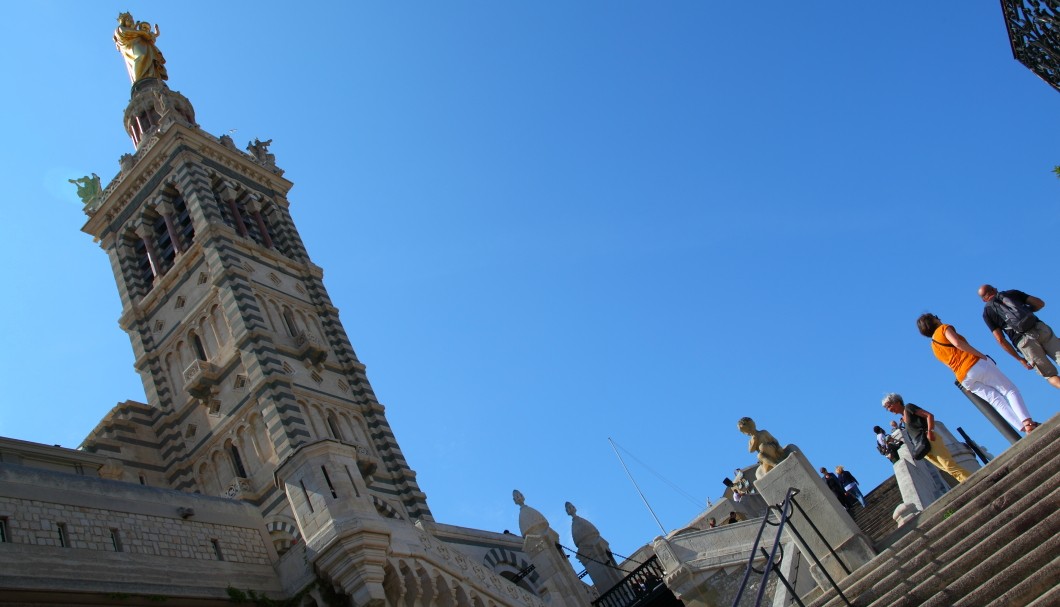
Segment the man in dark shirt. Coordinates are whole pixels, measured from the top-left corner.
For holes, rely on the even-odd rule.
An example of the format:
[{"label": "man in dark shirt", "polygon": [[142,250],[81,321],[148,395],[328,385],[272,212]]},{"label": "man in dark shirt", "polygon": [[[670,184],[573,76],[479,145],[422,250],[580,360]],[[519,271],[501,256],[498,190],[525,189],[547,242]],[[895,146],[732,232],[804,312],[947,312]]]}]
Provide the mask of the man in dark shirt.
[{"label": "man in dark shirt", "polygon": [[847,494],[844,490],[837,477],[832,473],[828,471],[826,467],[821,467],[820,471],[827,487],[831,490],[843,507],[848,510],[851,508],[853,498]]},{"label": "man in dark shirt", "polygon": [[1036,312],[1042,309],[1045,304],[1043,300],[1017,290],[998,291],[992,286],[987,284],[980,287],[979,296],[985,303],[983,317],[987,326],[1003,349],[1017,360],[1026,368],[1035,370],[1056,388],[1060,388],[1060,377],[1052,359],[1060,363],[1060,340],[1049,326],[1039,320],[1031,328],[1021,332],[1007,325],[1001,306],[1008,304],[1024,307],[1028,312]]}]

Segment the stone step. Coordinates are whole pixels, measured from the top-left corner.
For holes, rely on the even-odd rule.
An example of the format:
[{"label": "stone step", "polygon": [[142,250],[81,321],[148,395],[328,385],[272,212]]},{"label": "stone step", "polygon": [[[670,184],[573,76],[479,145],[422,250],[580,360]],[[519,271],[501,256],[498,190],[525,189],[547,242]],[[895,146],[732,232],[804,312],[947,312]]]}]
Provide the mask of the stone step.
[{"label": "stone step", "polygon": [[1060,584],[1055,584],[1049,591],[1042,595],[1032,602],[1025,605],[1025,607],[1055,607],[1060,604]]},{"label": "stone step", "polygon": [[[939,583],[940,579],[959,578],[977,563],[986,560],[998,566],[997,560],[989,558],[1009,544],[1024,545],[1024,553],[1056,534],[1055,523],[1047,520],[1057,508],[1058,497],[1053,489],[1060,486],[1060,479],[1051,466],[1041,464],[1060,456],[1060,415],[1008,450],[962,485],[953,490],[922,513],[911,532],[840,584],[848,597],[858,597],[857,605],[904,603],[912,592],[922,603],[947,586]],[[979,570],[973,589],[992,576],[1011,578],[1003,562],[998,570]],[[832,589],[811,604],[824,607],[843,604]],[[940,599],[940,604],[953,604],[952,599]],[[1016,558],[1004,551],[1010,564]],[[1043,566],[1049,561],[1039,558],[1038,565]],[[929,578],[935,582],[920,587]],[[1037,539],[1021,540],[1022,535]]]},{"label": "stone step", "polygon": [[[1043,553],[1053,559],[1037,569],[1031,570],[1021,577],[1005,575],[1007,579],[999,583],[1002,592],[989,603],[986,607],[1009,607],[1027,605],[1043,594],[1060,587],[1057,582],[1060,578],[1060,539],[1054,538],[1034,551]],[[1030,554],[1020,560],[1038,561],[1038,556]],[[1021,570],[1025,570],[1025,563],[1016,563]],[[1059,600],[1052,605],[1060,604]]]},{"label": "stone step", "polygon": [[[908,548],[917,551],[914,558],[893,560],[880,564],[892,571],[871,588],[857,595],[860,600],[873,605],[886,605],[898,600],[914,600],[913,604],[952,607],[960,597],[1002,571],[1029,548],[1020,539],[1030,540],[1033,545],[1041,544],[1041,537],[1052,537],[1060,527],[1060,514],[1050,517],[1060,503],[1060,488],[1040,487],[1040,492],[1032,492],[999,512],[983,511],[994,518],[981,523],[975,520],[955,526],[954,531],[935,542],[918,542]],[[1040,493],[1053,488],[1051,498],[1043,500]],[[960,541],[951,542],[946,539],[964,535]],[[944,595],[936,602],[929,599],[940,593]],[[1024,508],[1020,515],[1010,516]],[[971,527],[971,533],[961,533]],[[849,597],[853,594],[844,590]]]},{"label": "stone step", "polygon": [[[1042,541],[1046,538],[1053,539],[1060,530],[1060,487],[1053,491],[1051,499],[1038,503],[1009,522],[1003,523],[999,529],[960,557],[951,560],[919,585],[914,594],[926,598],[922,607],[950,607],[960,604],[981,604],[1004,592],[1006,588],[1033,574],[1050,560],[1057,542]],[[938,559],[944,563],[949,559],[945,555]]]},{"label": "stone step", "polygon": [[855,506],[850,512],[859,528],[870,538],[874,545],[897,530],[897,525],[892,516],[894,509],[902,503],[902,498],[896,477],[892,476],[864,496],[868,507]]},{"label": "stone step", "polygon": [[[1003,461],[998,461],[1002,469],[992,469],[993,477],[981,478],[979,484],[987,489],[969,493],[975,498],[965,503],[966,509],[954,510],[950,507],[939,512],[930,507],[921,517],[920,526],[873,561],[882,563],[890,560],[894,565],[873,568],[866,566],[849,577],[843,582],[844,592],[850,596],[857,596],[875,586],[887,587],[902,583],[896,571],[914,571],[925,566],[942,553],[957,545],[956,554],[973,549],[974,545],[994,530],[990,523],[1004,507],[1011,506],[1015,496],[1045,492],[1050,485],[1049,481],[1053,474],[1049,467],[1040,467],[1034,461],[1014,462],[1020,465],[1014,470],[1008,470]],[[934,512],[937,517],[952,511],[951,516],[933,523],[926,519]],[[1056,441],[1045,453],[1060,452],[1060,441]],[[930,544],[930,548],[925,550],[924,543]]]}]

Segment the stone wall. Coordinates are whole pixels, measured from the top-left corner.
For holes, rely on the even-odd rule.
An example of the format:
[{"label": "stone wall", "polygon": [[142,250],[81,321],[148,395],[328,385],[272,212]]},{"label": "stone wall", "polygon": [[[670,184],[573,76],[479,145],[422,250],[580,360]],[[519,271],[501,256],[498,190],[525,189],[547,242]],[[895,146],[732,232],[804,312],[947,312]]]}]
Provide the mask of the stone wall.
[{"label": "stone wall", "polygon": [[258,510],[243,502],[17,465],[0,463],[0,516],[6,528],[6,541],[0,544],[0,588],[5,588],[3,603],[19,593],[46,591],[70,593],[69,599],[89,593],[136,593],[196,597],[226,597],[225,589],[230,585],[276,596],[285,594],[274,566],[278,559]]},{"label": "stone wall", "polygon": [[[208,560],[224,560],[249,563],[270,564],[269,554],[256,529],[137,513],[121,512],[34,500],[18,499],[0,496],[0,512],[7,520],[8,542],[93,550],[101,550]],[[64,527],[65,543],[59,539],[59,524]]]}]

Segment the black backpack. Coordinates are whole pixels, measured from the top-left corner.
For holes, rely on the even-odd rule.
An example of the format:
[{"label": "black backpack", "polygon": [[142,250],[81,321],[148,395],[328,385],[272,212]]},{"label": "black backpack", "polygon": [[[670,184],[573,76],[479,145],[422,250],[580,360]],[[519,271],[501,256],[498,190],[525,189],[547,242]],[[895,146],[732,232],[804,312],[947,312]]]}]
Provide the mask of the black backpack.
[{"label": "black backpack", "polygon": [[877,449],[880,454],[885,456],[890,457],[890,450],[888,446],[889,442],[881,444],[877,440]]},{"label": "black backpack", "polygon": [[1023,333],[1032,328],[1037,324],[1038,320],[1031,309],[1024,304],[1018,304],[1009,297],[999,292],[992,303],[995,310],[1004,320],[1005,329],[1019,333]]}]

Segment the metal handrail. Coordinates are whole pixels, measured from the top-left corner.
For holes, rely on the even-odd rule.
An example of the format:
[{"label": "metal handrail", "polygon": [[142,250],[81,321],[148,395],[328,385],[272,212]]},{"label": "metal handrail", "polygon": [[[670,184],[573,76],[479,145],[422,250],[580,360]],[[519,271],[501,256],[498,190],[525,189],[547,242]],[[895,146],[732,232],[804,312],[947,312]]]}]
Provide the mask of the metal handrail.
[{"label": "metal handrail", "polygon": [[[851,569],[847,566],[840,556],[836,553],[834,549],[811,519],[806,513],[798,502],[793,500],[794,506],[798,508],[803,517],[809,524],[818,537],[825,545],[828,549],[830,554],[837,560],[847,575],[852,573]],[[805,546],[806,542],[798,532],[793,523],[791,527],[799,541]]]},{"label": "metal handrail", "polygon": [[595,607],[627,607],[635,604],[653,593],[663,582],[664,571],[657,557],[653,555],[612,588],[591,603]]},{"label": "metal handrail", "polygon": [[[774,573],[792,595],[800,607],[805,607],[794,588],[777,568],[783,557],[783,551],[781,547],[781,536],[785,527],[789,527],[798,540],[804,551],[824,574],[832,587],[847,606],[851,607],[851,603],[844,595],[835,581],[803,538],[792,521],[793,508],[797,508],[801,514],[845,571],[849,576],[850,570],[803,509],[794,498],[800,491],[792,486],[787,492],[784,501],[780,504],[769,507],[753,543],[744,576],[733,602],[733,607],[737,607],[749,582],[752,571],[761,574],[761,581],[754,605],[758,607],[762,604],[769,575]],[[762,553],[766,558],[766,562],[761,572],[755,569],[753,564],[759,550],[759,545],[767,524],[774,525],[768,520],[774,511],[778,512],[779,520],[775,525],[777,529],[771,550],[767,552],[765,548],[761,548]],[[776,558],[779,550],[781,559]]]}]

